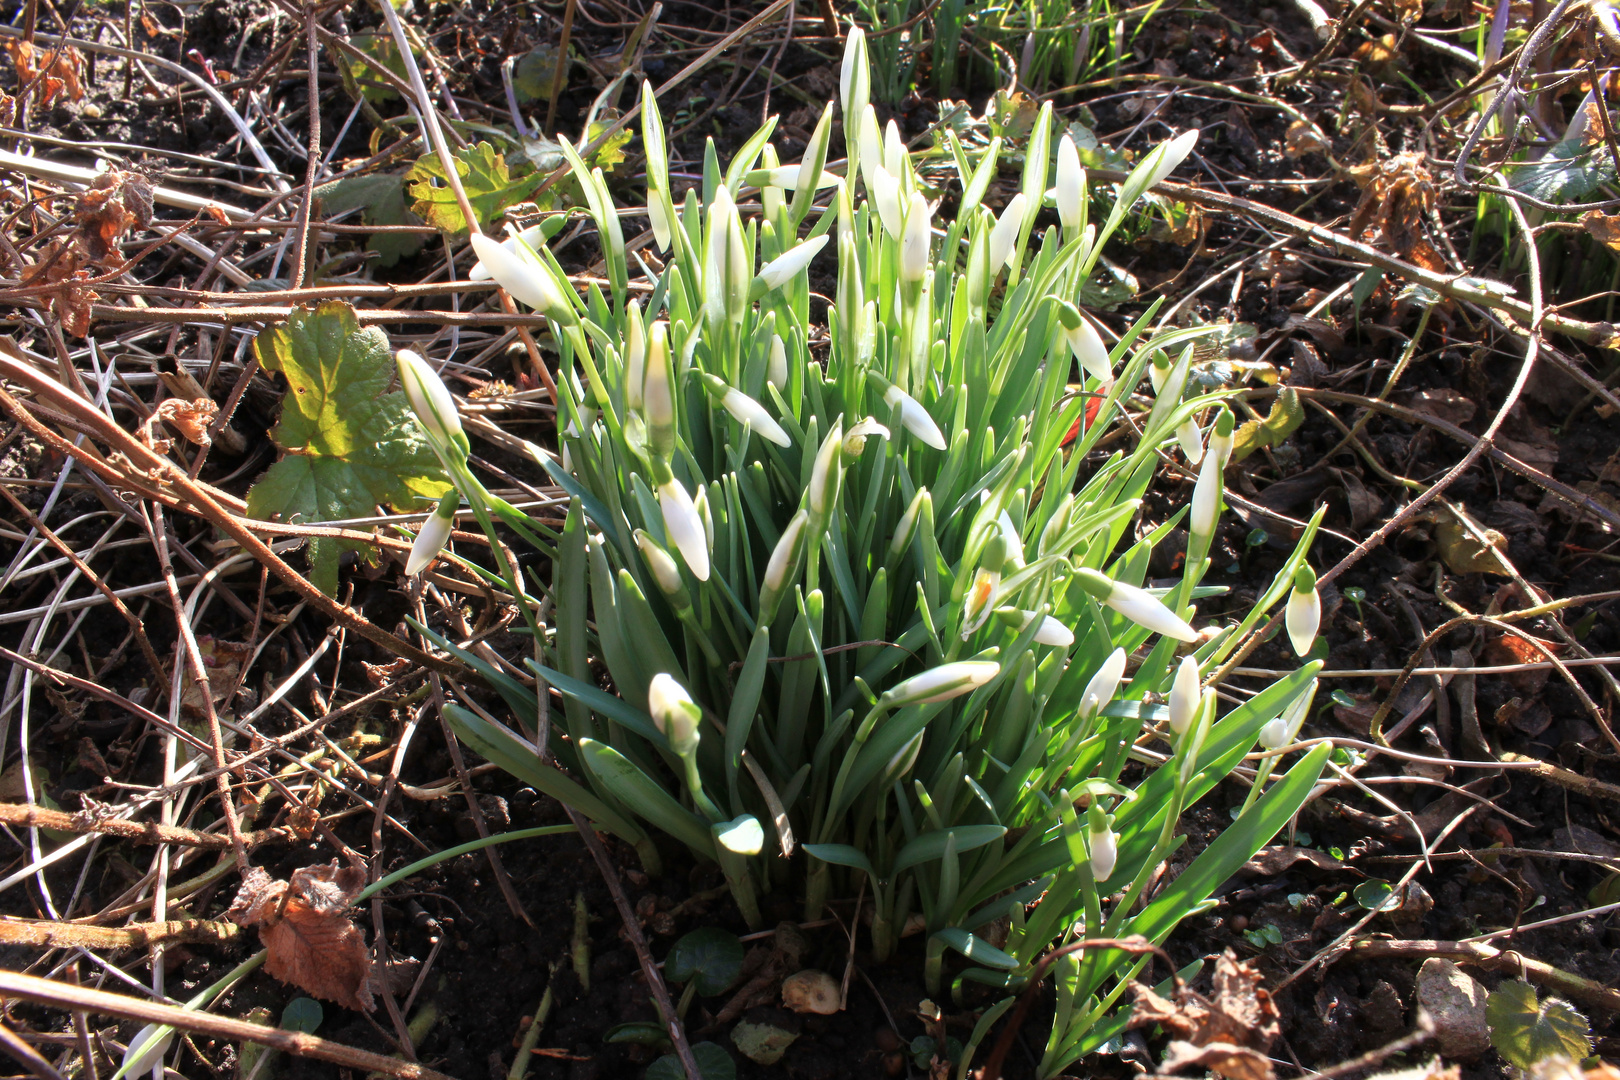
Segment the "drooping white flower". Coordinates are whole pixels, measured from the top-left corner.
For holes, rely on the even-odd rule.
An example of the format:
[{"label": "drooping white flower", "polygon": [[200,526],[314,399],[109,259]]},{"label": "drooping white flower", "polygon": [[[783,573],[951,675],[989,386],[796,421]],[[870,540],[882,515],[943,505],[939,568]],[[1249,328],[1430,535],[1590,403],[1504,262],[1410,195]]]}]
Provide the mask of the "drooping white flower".
[{"label": "drooping white flower", "polygon": [[[503,247],[515,255],[519,252],[519,240],[532,248],[542,242],[542,227],[538,224],[529,227],[517,233],[509,235],[507,239],[501,242]],[[491,274],[481,260],[474,263],[468,274],[468,279],[472,281],[491,280]]]},{"label": "drooping white flower", "polygon": [[801,552],[801,544],[808,515],[801,509],[793,517],[783,531],[768,560],[763,580],[764,588],[779,594],[786,587],[788,575],[794,567]]},{"label": "drooping white flower", "polygon": [[708,581],[710,570],[707,540],[703,522],[689,494],[677,479],[672,478],[658,487],[657,493],[667,536],[680,553],[695,577],[701,581]]},{"label": "drooping white flower", "polygon": [[634,541],[641,552],[660,589],[666,596],[673,597],[683,592],[685,587],[678,566],[674,560],[645,530],[637,529],[633,534]]},{"label": "drooping white flower", "polygon": [[510,250],[503,244],[484,234],[472,233],[470,242],[482,264],[494,280],[517,300],[547,316],[561,318],[568,306],[549,270],[519,238],[515,248]]},{"label": "drooping white flower", "polygon": [[466,448],[468,444],[459,419],[459,413],[453,398],[435,370],[415,350],[401,349],[394,354],[401,387],[413,412],[426,432],[434,439]]},{"label": "drooping white flower", "polygon": [[791,445],[791,438],[759,402],[738,390],[727,387],[721,399],[721,405],[740,423],[751,425],[754,432],[766,440],[784,448]]},{"label": "drooping white flower", "polygon": [[845,123],[859,122],[868,104],[870,88],[870,70],[866,38],[863,30],[857,25],[851,27],[842,60],[840,74],[840,100]]},{"label": "drooping white flower", "polygon": [[[773,166],[749,171],[744,177],[745,182],[753,186],[762,188],[773,187],[796,192],[804,179],[804,170],[809,167],[807,161],[797,164]],[[818,190],[832,187],[842,182],[842,178],[832,173],[823,171],[816,178],[816,186]]]},{"label": "drooping white flower", "polygon": [[1065,336],[1069,346],[1084,371],[1104,384],[1111,383],[1114,378],[1108,350],[1100,335],[1087,317],[1082,313],[1076,312],[1075,326],[1069,327],[1065,321]]},{"label": "drooping white flower", "polygon": [[880,164],[875,164],[868,175],[869,195],[886,232],[894,239],[900,239],[903,223],[899,181]]},{"label": "drooping white flower", "polygon": [[1223,470],[1232,450],[1234,421],[1232,414],[1222,406],[1213,425],[1195,485],[1189,517],[1189,532],[1196,537],[1212,536],[1219,509]]},{"label": "drooping white flower", "polygon": [[414,577],[431,564],[445,546],[453,530],[456,511],[459,507],[460,493],[453,488],[441,501],[435,511],[424,522],[412,546],[405,570],[407,577]]},{"label": "drooping white flower", "polygon": [[1098,885],[1106,882],[1112,875],[1116,865],[1118,855],[1117,838],[1111,828],[1111,821],[1094,804],[1092,808],[1094,812],[1088,815],[1088,833],[1090,862],[1093,879]]},{"label": "drooping white flower", "polygon": [[[1068,648],[1075,641],[1073,631],[1051,615],[1041,616],[1041,623],[1033,638],[1036,643],[1053,647]],[[1021,633],[1037,618],[1037,612],[1021,612],[1021,623],[1018,628]]]},{"label": "drooping white flower", "polygon": [[1320,629],[1321,613],[1321,600],[1316,584],[1316,576],[1309,566],[1301,565],[1296,572],[1294,584],[1285,609],[1285,625],[1294,649],[1299,656],[1304,657],[1309,654]]},{"label": "drooping white flower", "polygon": [[809,508],[818,519],[825,521],[831,510],[831,503],[841,479],[841,464],[840,459],[843,438],[842,419],[834,419],[832,427],[819,449],[813,464],[809,488]]},{"label": "drooping white flower", "polygon": [[700,741],[701,710],[683,686],[670,674],[661,672],[653,676],[648,688],[648,702],[649,712],[656,726],[668,739],[673,750],[683,758],[689,756],[696,748]]},{"label": "drooping white flower", "polygon": [[1198,632],[1155,597],[1142,588],[1123,582],[1118,582],[1095,570],[1083,568],[1076,572],[1076,580],[1083,588],[1100,602],[1147,629],[1184,642],[1191,642],[1198,639]]},{"label": "drooping white flower", "polygon": [[1308,714],[1319,684],[1314,678],[1304,693],[1297,698],[1276,718],[1265,725],[1258,736],[1261,744],[1266,750],[1275,750],[1294,741]]},{"label": "drooping white flower", "polygon": [[1190,417],[1176,429],[1176,438],[1188,462],[1195,465],[1200,462],[1205,451],[1204,442],[1195,418]]},{"label": "drooping white flower", "polygon": [[992,661],[958,661],[942,665],[905,680],[884,694],[884,698],[893,708],[915,703],[937,703],[967,694],[988,682],[1001,672],[999,663]]},{"label": "drooping white flower", "polygon": [[897,386],[891,386],[884,394],[884,400],[892,409],[898,406],[902,426],[921,441],[934,449],[943,451],[948,447],[942,433],[926,409],[917,401]]},{"label": "drooping white flower", "polygon": [[919,282],[930,270],[931,222],[931,209],[921,193],[913,191],[908,201],[903,228],[899,265],[901,281]]},{"label": "drooping white flower", "polygon": [[1070,135],[1064,134],[1058,145],[1055,195],[1055,199],[1060,220],[1065,229],[1078,229],[1083,223],[1086,176],[1081,164],[1077,149]]},{"label": "drooping white flower", "polygon": [[1174,679],[1168,702],[1170,727],[1177,736],[1183,735],[1190,727],[1196,715],[1202,696],[1200,671],[1196,657],[1188,655],[1181,661]]},{"label": "drooping white flower", "polygon": [[884,130],[884,141],[883,164],[890,173],[897,178],[903,178],[908,152],[895,120],[891,119]]},{"label": "drooping white flower", "polygon": [[778,289],[792,280],[805,269],[830,239],[826,233],[822,235],[798,244],[764,266],[758,275],[768,289]]},{"label": "drooping white flower", "polygon": [[1014,253],[1014,248],[1022,226],[1027,200],[1023,193],[1019,191],[1008,204],[992,229],[989,241],[989,259],[992,275],[1011,263]]},{"label": "drooping white flower", "polygon": [[649,331],[646,368],[643,381],[642,406],[647,432],[649,448],[663,460],[668,461],[672,455],[676,439],[673,378],[666,322],[654,322]]},{"label": "drooping white flower", "polygon": [[919,488],[896,526],[889,548],[889,555],[891,561],[910,545],[925,504],[931,508],[931,497],[926,488]]},{"label": "drooping white flower", "polygon": [[1145,188],[1150,188],[1170,175],[1188,156],[1197,142],[1199,135],[1198,129],[1192,129],[1162,144],[1149,154],[1158,153],[1158,157],[1147,174]]},{"label": "drooping white flower", "polygon": [[779,391],[785,393],[788,388],[789,380],[785,344],[780,335],[773,334],[770,346],[767,367],[767,381]]},{"label": "drooping white flower", "polygon": [[1081,696],[1078,714],[1082,720],[1088,720],[1096,716],[1110,702],[1117,691],[1126,667],[1127,657],[1124,648],[1116,648],[1107,658],[1088,682]]},{"label": "drooping white flower", "polygon": [[1155,400],[1146,428],[1150,432],[1155,430],[1163,420],[1179,406],[1187,383],[1194,350],[1190,344],[1171,368],[1157,392]]},{"label": "drooping white flower", "polygon": [[858,458],[864,453],[868,436],[876,435],[888,440],[891,434],[888,428],[873,417],[868,416],[854,424],[845,434],[842,450],[843,455],[851,459]]}]

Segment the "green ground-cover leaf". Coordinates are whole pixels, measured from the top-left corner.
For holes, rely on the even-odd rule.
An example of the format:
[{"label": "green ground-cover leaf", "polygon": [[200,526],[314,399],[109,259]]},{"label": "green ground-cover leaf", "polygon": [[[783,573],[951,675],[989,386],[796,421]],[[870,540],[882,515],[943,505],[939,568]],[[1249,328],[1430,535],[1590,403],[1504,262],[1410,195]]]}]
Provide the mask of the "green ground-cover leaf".
[{"label": "green ground-cover leaf", "polygon": [[[399,97],[398,91],[368,64],[343,52],[337,52],[336,59],[350,74],[366,100],[375,105],[395,100]],[[385,68],[404,79],[407,75],[405,64],[391,33],[367,31],[355,34],[349,40],[357,49],[376,60]]]},{"label": "green ground-cover leaf", "polygon": [[[424,221],[406,207],[403,175],[399,173],[374,173],[369,175],[348,177],[317,187],[316,194],[326,215],[337,214],[359,209],[366,225],[421,225]],[[419,234],[399,233],[377,233],[367,238],[367,246],[377,252],[381,266],[393,266],[403,257],[414,255],[423,245],[425,237]]]},{"label": "green ground-cover leaf", "polygon": [[[371,515],[379,504],[400,508],[414,508],[422,498],[436,498],[450,488],[402,393],[387,392],[394,370],[386,334],[374,327],[361,328],[351,306],[340,302],[326,302],[313,309],[297,308],[286,322],[258,336],[255,349],[262,367],[284,374],[289,384],[280,419],[269,435],[284,454],[249,491],[248,510],[252,517],[307,524]],[[312,581],[329,595],[336,592],[338,559],[342,550],[361,550],[365,545],[349,541],[313,537],[307,545]]]},{"label": "green ground-cover leaf", "polygon": [[1558,1056],[1581,1060],[1590,1052],[1589,1026],[1586,1017],[1568,1003],[1556,998],[1539,1001],[1535,989],[1526,981],[1505,982],[1489,995],[1486,1002],[1486,1016],[1492,1045],[1513,1065],[1526,1070],[1549,1058]]},{"label": "green ground-cover leaf", "polygon": [[[510,206],[529,197],[543,178],[530,169],[513,176],[504,157],[488,142],[480,142],[456,152],[457,173],[481,228],[486,230]],[[468,233],[467,221],[448,184],[443,166],[437,155],[429,153],[420,158],[405,175],[413,203],[412,210],[441,231],[455,236]]]}]

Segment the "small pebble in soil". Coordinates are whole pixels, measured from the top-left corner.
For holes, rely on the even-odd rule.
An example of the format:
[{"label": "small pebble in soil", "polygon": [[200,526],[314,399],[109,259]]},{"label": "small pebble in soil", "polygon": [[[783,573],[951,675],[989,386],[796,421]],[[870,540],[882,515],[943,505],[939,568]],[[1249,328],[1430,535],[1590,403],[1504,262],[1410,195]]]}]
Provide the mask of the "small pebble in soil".
[{"label": "small pebble in soil", "polygon": [[1229,921],[1230,928],[1236,932],[1241,932],[1247,928],[1249,924],[1248,917],[1241,915],[1233,915]]}]

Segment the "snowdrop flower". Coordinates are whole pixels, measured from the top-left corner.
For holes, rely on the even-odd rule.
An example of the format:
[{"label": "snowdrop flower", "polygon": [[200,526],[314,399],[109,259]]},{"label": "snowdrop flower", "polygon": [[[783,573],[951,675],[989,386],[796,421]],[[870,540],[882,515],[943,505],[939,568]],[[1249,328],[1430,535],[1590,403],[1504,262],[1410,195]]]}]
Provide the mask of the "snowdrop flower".
[{"label": "snowdrop flower", "polygon": [[642,408],[643,400],[647,346],[646,332],[639,301],[631,300],[627,306],[627,329],[625,345],[625,402],[627,408],[638,411]]},{"label": "snowdrop flower", "polygon": [[668,739],[673,750],[684,759],[696,750],[701,738],[699,726],[702,714],[700,708],[681,684],[669,673],[657,673],[650,682],[648,690],[649,711],[656,726]]},{"label": "snowdrop flower", "polygon": [[434,512],[424,522],[413,544],[405,569],[407,576],[414,577],[430,565],[445,546],[453,529],[456,512],[460,504],[460,496],[458,490],[453,489],[443,497]]},{"label": "snowdrop flower", "polygon": [[1116,648],[1108,657],[1088,682],[1082,694],[1078,712],[1082,719],[1088,720],[1096,716],[1110,702],[1117,691],[1126,667],[1127,657],[1124,648]]},{"label": "snowdrop flower", "polygon": [[1180,403],[1188,378],[1194,348],[1190,344],[1183,352],[1169,372],[1158,391],[1146,428],[1152,432]]},{"label": "snowdrop flower", "polygon": [[649,221],[654,237],[655,243],[660,252],[668,251],[673,235],[672,224],[667,216],[665,204],[657,191],[649,191],[647,209]]},{"label": "snowdrop flower", "polygon": [[779,391],[786,392],[788,385],[788,371],[785,344],[780,335],[773,334],[770,346],[767,367],[767,381]]},{"label": "snowdrop flower", "polygon": [[1319,682],[1313,678],[1305,692],[1292,703],[1282,714],[1265,725],[1259,735],[1260,744],[1267,750],[1274,750],[1291,743],[1296,739],[1313,701]]},{"label": "snowdrop flower", "polygon": [[[745,174],[744,181],[749,185],[762,188],[771,187],[793,191],[797,191],[804,179],[803,170],[808,167],[807,163],[802,162],[798,164],[774,166],[751,170]],[[832,173],[823,171],[816,180],[816,186],[818,190],[832,187],[841,182],[841,178]]]},{"label": "snowdrop flower", "polygon": [[1087,317],[1071,305],[1065,304],[1059,308],[1060,321],[1064,327],[1067,343],[1084,371],[1105,385],[1113,383],[1113,372],[1108,350],[1100,335]]},{"label": "snowdrop flower", "polygon": [[846,124],[858,123],[868,105],[870,89],[870,71],[866,38],[863,30],[858,25],[851,28],[842,60],[840,75],[840,100]]},{"label": "snowdrop flower", "polygon": [[1058,145],[1055,195],[1055,199],[1061,223],[1065,229],[1078,229],[1083,223],[1086,176],[1081,164],[1077,149],[1070,135],[1065,134]]},{"label": "snowdrop flower", "polygon": [[709,209],[704,272],[705,313],[711,326],[727,322],[740,324],[748,301],[749,285],[753,275],[744,239],[739,215],[728,188],[722,184],[716,192]]},{"label": "snowdrop flower", "polygon": [[1199,137],[1198,129],[1191,129],[1155,148],[1148,156],[1159,155],[1147,174],[1143,189],[1150,188],[1170,175],[1190,154]]},{"label": "snowdrop flower", "polygon": [[809,487],[809,509],[823,523],[827,519],[841,479],[840,456],[843,441],[842,422],[840,418],[834,420],[832,427],[818,451],[813,464]]},{"label": "snowdrop flower", "polygon": [[[510,235],[500,244],[514,255],[518,255],[520,242],[532,248],[542,242],[542,226],[537,224]],[[490,280],[492,275],[481,260],[474,263],[468,274],[468,279],[472,281]]]},{"label": "snowdrop flower", "polygon": [[945,664],[907,679],[884,693],[883,698],[892,709],[911,704],[925,704],[943,702],[966,694],[984,685],[1000,673],[1000,664],[993,661],[958,661]]},{"label": "snowdrop flower", "polygon": [[1083,567],[1076,574],[1077,582],[1097,600],[1146,629],[1183,642],[1192,642],[1199,638],[1198,632],[1156,598],[1140,587],[1116,581],[1097,571]]},{"label": "snowdrop flower", "polygon": [[1088,814],[1088,835],[1092,876],[1096,884],[1102,884],[1111,877],[1116,865],[1118,853],[1116,836],[1111,829],[1111,819],[1094,803]]},{"label": "snowdrop flower", "polygon": [[914,191],[910,196],[903,227],[899,267],[901,281],[916,282],[922,280],[930,268],[931,218],[932,211],[921,194]]},{"label": "snowdrop flower", "polygon": [[681,554],[688,567],[699,581],[707,581],[710,573],[707,539],[703,521],[690,496],[678,480],[672,477],[658,487],[657,494],[667,536]]},{"label": "snowdrop flower", "polygon": [[1201,433],[1195,419],[1190,417],[1176,429],[1176,438],[1189,464],[1197,465],[1202,459],[1205,449]]},{"label": "snowdrop flower", "polygon": [[919,488],[896,527],[894,535],[890,542],[889,551],[890,559],[896,558],[910,545],[925,503],[931,508],[931,497],[926,488]]},{"label": "snowdrop flower", "polygon": [[827,233],[798,244],[764,266],[758,275],[768,290],[778,289],[794,279],[798,273],[805,269],[830,239]]},{"label": "snowdrop flower", "polygon": [[1198,660],[1189,654],[1181,661],[1174,679],[1168,701],[1170,727],[1177,736],[1185,734],[1189,729],[1196,714],[1202,697],[1201,681]]},{"label": "snowdrop flower", "polygon": [[989,241],[989,261],[993,272],[998,272],[1012,261],[1015,245],[1022,226],[1027,199],[1023,193],[1019,191],[1008,204],[992,229]]},{"label": "snowdrop flower", "polygon": [[666,324],[661,321],[653,324],[649,334],[646,369],[643,382],[642,405],[648,436],[648,445],[660,459],[667,462],[672,457],[675,441],[675,419],[670,352],[668,345]]},{"label": "snowdrop flower", "polygon": [[1303,658],[1309,654],[1319,632],[1321,619],[1321,603],[1314,572],[1306,565],[1301,565],[1295,573],[1294,585],[1285,609],[1285,624],[1291,642],[1297,654]]},{"label": "snowdrop flower", "polygon": [[886,439],[890,437],[889,429],[873,417],[866,417],[855,424],[845,434],[842,450],[843,455],[852,458],[857,458],[864,454],[867,436],[878,435]]},{"label": "snowdrop flower", "polygon": [[120,1072],[127,1076],[134,1077],[149,1072],[159,1064],[176,1038],[176,1029],[165,1025],[149,1024],[139,1030],[129,1043],[123,1056]]},{"label": "snowdrop flower", "polygon": [[740,423],[751,426],[754,432],[764,439],[782,447],[791,446],[791,440],[787,434],[758,401],[734,388],[715,376],[704,374],[703,379],[705,387],[713,397],[717,398],[722,407]]},{"label": "snowdrop flower", "polygon": [[884,228],[893,239],[900,239],[903,221],[899,193],[899,181],[879,163],[873,166],[868,176],[868,186],[872,204],[876,209]]},{"label": "snowdrop flower", "polygon": [[[873,170],[883,166],[882,132],[872,105],[868,104],[860,111],[858,122],[859,169],[866,180],[869,193],[873,184]],[[849,178],[852,187],[853,175]]]},{"label": "snowdrop flower", "polygon": [[674,598],[685,592],[685,586],[678,567],[674,560],[645,530],[637,529],[633,534],[634,541],[641,552],[660,589],[667,597]]},{"label": "snowdrop flower", "polygon": [[761,623],[769,623],[782,597],[790,586],[789,576],[796,570],[805,545],[805,530],[808,520],[808,513],[802,509],[796,512],[782,533],[767,562],[759,597],[759,618]]},{"label": "snowdrop flower", "polygon": [[435,442],[452,444],[467,452],[469,445],[460,423],[458,411],[453,398],[438,375],[422,356],[413,350],[401,349],[394,354],[401,387],[413,412],[424,429]]},{"label": "snowdrop flower", "polygon": [[485,234],[472,233],[470,242],[481,262],[493,279],[517,300],[543,314],[560,320],[573,311],[561,293],[550,271],[528,247],[520,242],[513,251]]},{"label": "snowdrop flower", "polygon": [[1221,489],[1221,475],[1232,449],[1234,420],[1232,414],[1223,407],[1217,417],[1212,429],[1195,485],[1189,517],[1189,530],[1192,536],[1206,538],[1212,535],[1219,508]]},{"label": "snowdrop flower", "polygon": [[944,451],[948,446],[942,433],[926,409],[917,401],[897,386],[891,386],[884,394],[884,401],[891,409],[898,408],[902,426],[925,444],[937,450]]},{"label": "snowdrop flower", "polygon": [[[1066,649],[1074,643],[1074,634],[1068,627],[1050,615],[1041,617],[1041,623],[1032,640],[1039,644]],[[1018,629],[1020,633],[1026,630],[1037,617],[1037,612],[1020,612],[1021,622]]]},{"label": "snowdrop flower", "polygon": [[884,137],[883,164],[890,174],[898,178],[903,176],[908,153],[895,120],[891,119],[885,128]]}]

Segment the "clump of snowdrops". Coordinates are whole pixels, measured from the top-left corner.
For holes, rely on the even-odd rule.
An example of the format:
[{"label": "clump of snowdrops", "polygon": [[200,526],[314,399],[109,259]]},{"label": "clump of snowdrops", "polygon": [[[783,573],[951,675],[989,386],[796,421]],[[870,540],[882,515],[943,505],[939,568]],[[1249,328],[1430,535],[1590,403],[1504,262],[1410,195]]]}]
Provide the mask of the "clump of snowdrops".
[{"label": "clump of snowdrops", "polygon": [[[1293,815],[1316,780],[1328,749],[1319,745],[1282,771],[1270,755],[1242,815],[1177,877],[1147,894],[1156,871],[1178,847],[1177,817],[1251,753],[1287,748],[1307,713],[1320,663],[1307,664],[1221,715],[1206,678],[1289,592],[1303,612],[1314,522],[1268,592],[1235,624],[1193,629],[1220,505],[1234,425],[1220,393],[1189,377],[1198,329],[1155,328],[1151,309],[1110,346],[1076,302],[1106,242],[1139,197],[1188,155],[1196,132],[1155,147],[1117,188],[1101,223],[1075,146],[1063,137],[1053,159],[1049,103],[1024,148],[1020,193],[997,215],[981,201],[1001,165],[1002,141],[971,150],[945,135],[960,191],[955,219],[944,219],[893,123],[881,128],[870,105],[864,41],[852,33],[841,85],[846,165],[827,170],[835,104],[829,102],[800,163],[779,164],[767,122],[724,167],[710,142],[700,183],[675,202],[658,106],[649,86],[642,94],[647,213],[665,265],[633,291],[618,213],[602,175],[565,147],[601,241],[609,287],[577,293],[539,235],[472,239],[484,272],[548,319],[559,353],[559,455],[533,447],[534,459],[571,498],[565,526],[554,533],[488,493],[472,472],[454,401],[421,356],[399,353],[401,381],[456,487],[421,532],[410,570],[432,562],[463,502],[493,537],[496,519],[550,557],[549,578],[525,578],[496,545],[493,578],[514,595],[533,635],[533,655],[509,658],[563,697],[556,712],[520,678],[434,634],[437,643],[479,669],[513,708],[515,727],[468,707],[446,707],[455,731],[473,748],[635,846],[649,871],[659,867],[658,833],[719,866],[746,921],[759,925],[761,893],[788,890],[814,919],[829,901],[864,895],[878,959],[920,932],[930,990],[971,980],[1017,991],[1052,945],[1090,937],[1162,939]],[[1146,958],[1094,947],[1052,963],[1059,1009],[1041,1071],[1051,1076],[1119,1029],[1115,1001]],[[1139,523],[1139,502],[1166,456],[1179,451],[1198,472],[1190,507],[1155,528]],[[1143,585],[1152,551],[1179,526],[1188,536],[1181,578],[1155,588]],[[824,333],[811,323],[809,265],[825,248],[837,267]],[[1302,617],[1288,622],[1302,656],[1310,647]],[[1129,438],[1108,439],[1129,409]],[[1059,224],[1036,227],[1049,201]]]}]

